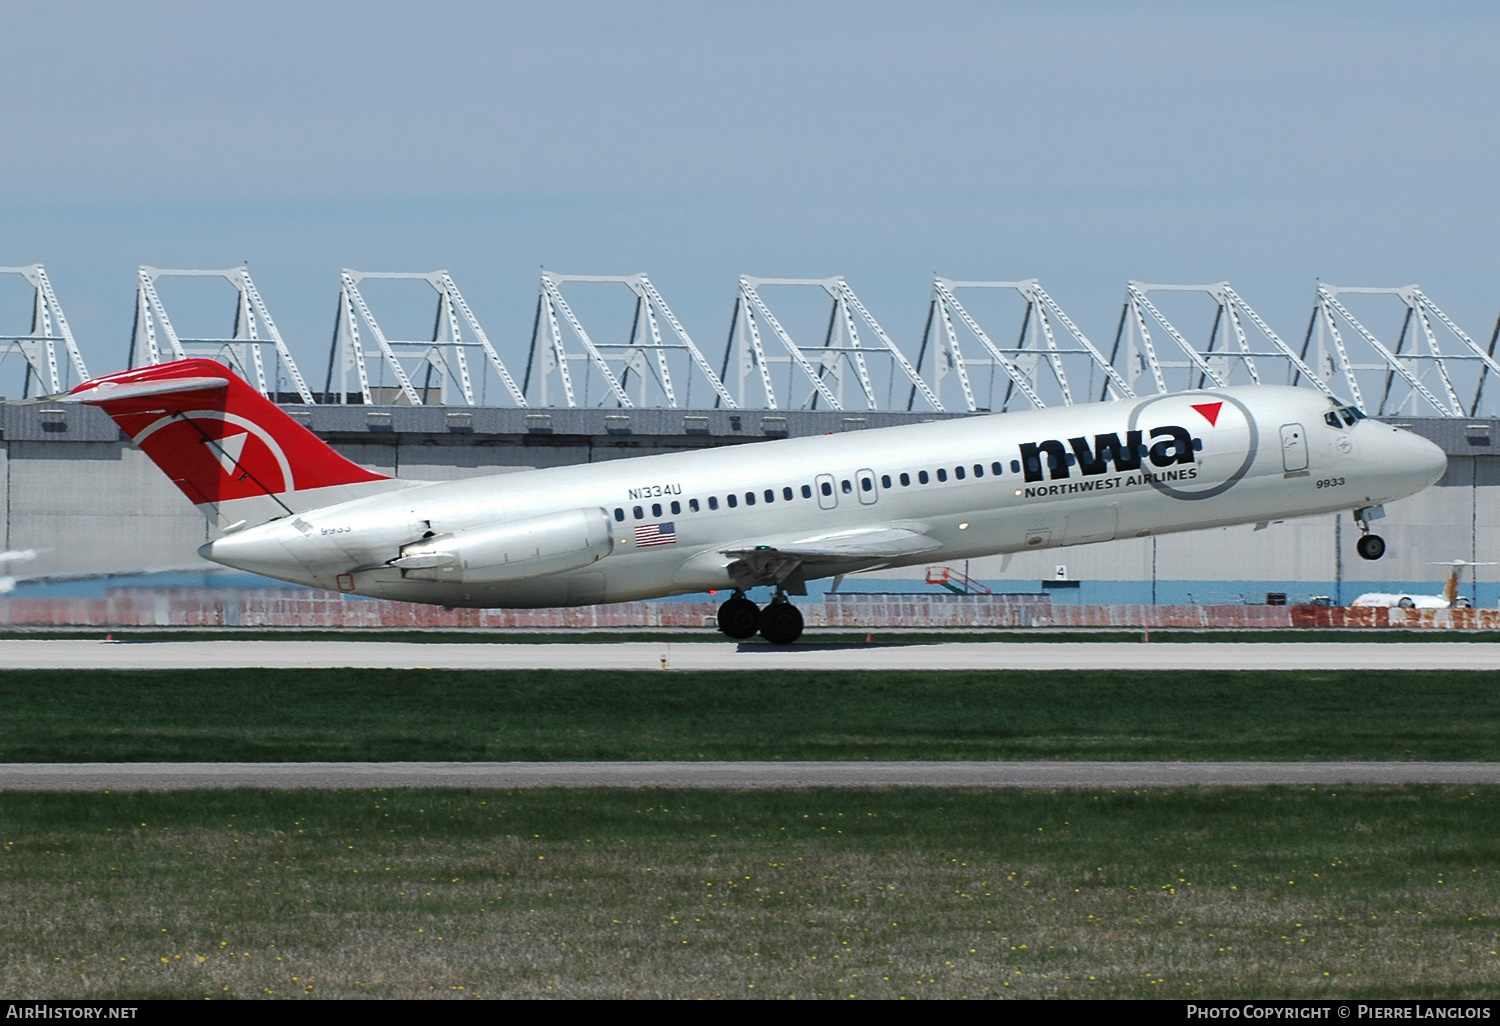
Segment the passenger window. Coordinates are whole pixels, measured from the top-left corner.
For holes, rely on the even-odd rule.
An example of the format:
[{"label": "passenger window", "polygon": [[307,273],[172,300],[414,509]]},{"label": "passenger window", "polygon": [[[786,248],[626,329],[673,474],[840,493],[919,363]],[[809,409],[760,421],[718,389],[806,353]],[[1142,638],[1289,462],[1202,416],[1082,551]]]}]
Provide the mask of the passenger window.
[{"label": "passenger window", "polygon": [[718,510],[718,497],[710,496],[707,501],[709,510]]},{"label": "passenger window", "polygon": [[881,479],[882,487],[889,489],[892,487],[892,481],[890,475],[882,475]]},{"label": "passenger window", "polygon": [[1011,473],[1020,473],[1021,468],[1019,460],[1011,460]]},{"label": "passenger window", "polygon": [[775,493],[773,489],[766,489],[763,494],[764,501],[767,503],[772,503],[775,498]]},{"label": "passenger window", "polygon": [[805,484],[801,486],[801,494],[804,499],[812,497],[812,488],[808,485]]},{"label": "passenger window", "polygon": [[732,492],[725,497],[729,508],[736,508],[738,504],[737,498]]},{"label": "passenger window", "polygon": [[673,501],[670,505],[671,512],[675,515],[681,514],[681,504],[677,501]]},{"label": "passenger window", "polygon": [[955,468],[954,472],[956,480],[964,480],[966,475],[965,469],[962,465]]},{"label": "passenger window", "polygon": [[862,491],[869,492],[873,490],[874,484],[873,479],[866,477],[860,477],[860,486]]},{"label": "passenger window", "polygon": [[909,486],[911,482],[910,475],[904,472],[899,475],[899,481],[903,487]]},{"label": "passenger window", "polygon": [[625,519],[625,513],[623,508],[616,508],[614,511],[614,517],[617,522],[623,522]]},{"label": "passenger window", "polygon": [[757,500],[754,492],[747,492],[745,495],[745,501],[748,506],[753,506]]},{"label": "passenger window", "polygon": [[1002,464],[997,461],[992,463],[991,468],[993,474],[998,477],[1002,475]]},{"label": "passenger window", "polygon": [[651,508],[653,517],[660,517],[662,514],[662,506],[658,503],[654,503]]},{"label": "passenger window", "polygon": [[923,470],[918,472],[917,478],[919,483],[924,485],[929,482],[929,476],[927,471]]},{"label": "passenger window", "polygon": [[845,479],[841,483],[841,489],[844,494],[851,494],[853,490],[850,480]]},{"label": "passenger window", "polygon": [[695,498],[689,500],[688,505],[690,511],[695,513],[700,511],[699,501]]},{"label": "passenger window", "polygon": [[937,480],[940,482],[946,482],[947,478],[947,471],[941,468],[936,471]]},{"label": "passenger window", "polygon": [[782,491],[784,500],[791,501],[794,499],[794,493],[791,487],[783,487]]},{"label": "passenger window", "polygon": [[636,505],[633,509],[633,513],[634,519],[639,520],[644,519],[644,513],[642,507]]},{"label": "passenger window", "polygon": [[975,464],[973,467],[973,473],[976,478],[982,478],[984,475],[984,469],[982,464]]},{"label": "passenger window", "polygon": [[826,481],[821,483],[821,493],[825,496],[829,496],[833,495],[833,490],[831,482]]}]

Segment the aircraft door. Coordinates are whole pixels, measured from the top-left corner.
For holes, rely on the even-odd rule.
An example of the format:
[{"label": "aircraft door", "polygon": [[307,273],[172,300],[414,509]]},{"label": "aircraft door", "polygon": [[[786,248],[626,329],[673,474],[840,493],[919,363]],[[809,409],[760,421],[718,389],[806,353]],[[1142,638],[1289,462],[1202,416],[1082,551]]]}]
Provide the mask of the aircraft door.
[{"label": "aircraft door", "polygon": [[822,509],[829,510],[834,509],[837,505],[837,493],[834,476],[828,474],[819,474],[815,480],[815,488],[819,505]]},{"label": "aircraft door", "polygon": [[858,497],[861,504],[872,505],[878,500],[878,488],[873,470],[861,469],[856,474]]},{"label": "aircraft door", "polygon": [[1308,469],[1308,450],[1305,430],[1302,425],[1293,423],[1281,426],[1281,437],[1284,471],[1288,473],[1306,473]]}]

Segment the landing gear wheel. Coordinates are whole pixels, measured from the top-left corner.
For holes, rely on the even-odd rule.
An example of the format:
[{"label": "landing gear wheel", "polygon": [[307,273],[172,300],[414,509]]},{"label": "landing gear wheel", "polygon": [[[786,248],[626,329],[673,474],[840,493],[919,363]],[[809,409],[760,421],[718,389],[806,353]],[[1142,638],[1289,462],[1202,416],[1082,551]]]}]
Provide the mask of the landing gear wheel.
[{"label": "landing gear wheel", "polygon": [[741,594],[727,600],[720,606],[717,615],[717,620],[720,631],[730,637],[742,640],[752,637],[759,627],[761,613],[755,603],[746,598]]},{"label": "landing gear wheel", "polygon": [[795,605],[783,599],[769,604],[759,614],[759,632],[769,643],[777,645],[789,645],[801,635],[804,625],[803,618]]},{"label": "landing gear wheel", "polygon": [[1385,553],[1386,545],[1382,537],[1374,534],[1366,534],[1361,537],[1356,544],[1356,550],[1361,557],[1367,560],[1379,560]]}]

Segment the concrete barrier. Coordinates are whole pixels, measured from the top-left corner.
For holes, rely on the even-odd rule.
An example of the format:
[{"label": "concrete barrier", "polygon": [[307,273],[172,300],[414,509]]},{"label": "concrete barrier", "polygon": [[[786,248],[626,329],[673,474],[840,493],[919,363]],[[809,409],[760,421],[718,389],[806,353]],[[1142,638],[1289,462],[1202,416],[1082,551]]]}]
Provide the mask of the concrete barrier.
[{"label": "concrete barrier", "polygon": [[[380,600],[353,599],[338,594],[294,589],[109,589],[102,598],[0,598],[0,626],[93,626],[102,627],[201,626],[334,628],[704,628],[713,626],[717,602],[639,602],[568,608],[508,610],[453,609]],[[1422,610],[1304,606],[1217,605],[1090,605],[1056,604],[1019,597],[852,593],[800,605],[808,626],[858,629],[999,627],[1140,628],[1247,628],[1338,627],[1500,630],[1500,609]]]}]

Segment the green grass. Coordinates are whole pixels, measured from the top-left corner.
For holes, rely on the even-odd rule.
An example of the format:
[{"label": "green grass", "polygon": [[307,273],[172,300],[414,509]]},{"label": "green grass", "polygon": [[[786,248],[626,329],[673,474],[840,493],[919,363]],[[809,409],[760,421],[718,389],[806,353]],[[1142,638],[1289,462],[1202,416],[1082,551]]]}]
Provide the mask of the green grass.
[{"label": "green grass", "polygon": [[15,998],[375,996],[752,996],[1423,997],[1491,998],[1500,984],[1500,850],[1495,830],[1500,788],[1357,788],[1102,792],[842,791],[242,792],[0,795],[0,991]]},{"label": "green grass", "polygon": [[872,759],[1500,760],[1500,674],[1484,672],[960,672],[872,672],[606,673],[583,671],[407,671],[342,669],[295,671],[8,671],[0,674],[0,762],[105,761]]}]

